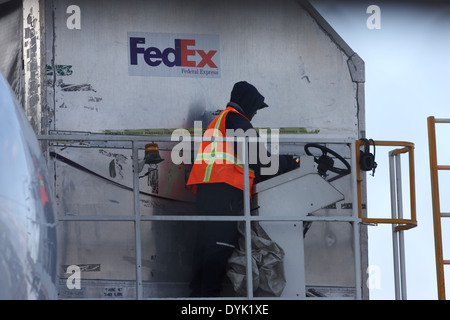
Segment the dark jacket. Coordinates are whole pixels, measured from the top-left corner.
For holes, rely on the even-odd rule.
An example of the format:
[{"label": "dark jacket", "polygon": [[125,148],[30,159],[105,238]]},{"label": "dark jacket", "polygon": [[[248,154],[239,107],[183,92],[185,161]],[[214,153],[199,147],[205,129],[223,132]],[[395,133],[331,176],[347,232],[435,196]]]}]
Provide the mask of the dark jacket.
[{"label": "dark jacket", "polygon": [[[242,81],[235,84],[231,93],[230,102],[226,105],[232,107],[245,116],[245,118],[235,113],[228,113],[225,124],[226,129],[231,129],[235,130],[240,129],[246,131],[253,128],[251,121],[255,113],[260,109],[268,107],[268,106],[264,101],[264,96],[262,96],[254,86],[244,81]],[[278,172],[274,175],[277,175],[288,171],[292,169],[293,161],[293,157],[288,155],[279,155],[279,165]],[[260,151],[258,148],[258,163],[254,164],[250,164],[250,168],[255,171],[255,183],[268,179],[273,176],[261,175],[261,167],[270,167],[270,163],[266,165],[262,165],[259,160]],[[268,157],[271,157],[270,151],[266,150],[261,152],[266,152]],[[235,150],[237,150],[237,143],[235,143]],[[257,148],[261,147],[259,143]]]}]

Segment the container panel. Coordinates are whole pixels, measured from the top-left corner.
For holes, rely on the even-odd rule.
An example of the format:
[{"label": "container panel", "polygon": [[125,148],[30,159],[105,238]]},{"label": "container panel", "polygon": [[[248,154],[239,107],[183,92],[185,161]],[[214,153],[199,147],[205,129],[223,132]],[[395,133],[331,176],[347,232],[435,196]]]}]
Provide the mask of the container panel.
[{"label": "container panel", "polygon": [[[363,83],[349,69],[349,58],[353,69],[355,59],[341,40],[337,41],[302,1],[183,1],[179,0],[155,1],[134,0],[130,1],[47,0],[45,9],[47,92],[48,114],[44,116],[46,128],[55,132],[78,132],[136,134],[171,132],[166,129],[193,128],[198,120],[205,128],[221,108],[226,106],[234,83],[245,80],[255,85],[264,96],[270,107],[259,112],[252,123],[255,127],[280,128],[301,138],[344,140],[357,139],[363,124]],[[129,218],[134,215],[133,178],[133,160],[130,145],[108,147],[85,144],[75,148],[66,146],[60,141],[53,151],[71,161],[55,160],[55,182],[59,216],[122,216]],[[86,222],[64,221],[60,227],[63,232],[61,265],[80,264],[102,264],[101,271],[89,273],[83,278],[84,290],[82,297],[95,298],[137,297],[131,288],[136,277],[133,221]],[[141,222],[143,297],[185,296],[189,274],[189,252],[193,246],[194,222]],[[314,222],[305,239],[306,286],[322,286],[324,292],[340,292],[329,287],[338,285],[346,294],[354,289],[354,258],[351,254],[352,244],[347,226],[336,228]],[[185,185],[190,169],[189,164],[175,165],[171,160],[172,143],[160,143],[160,155],[165,160],[154,167],[144,166],[139,175],[139,212],[142,217],[157,215],[187,215],[195,213],[194,198]],[[345,198],[312,214],[348,216],[352,214],[352,180],[347,176],[329,182]],[[303,146],[282,146],[282,152],[304,156]],[[346,145],[328,145],[350,161],[350,148]],[[326,247],[330,229],[336,237],[337,244]],[[61,296],[74,297],[73,291],[66,291],[62,282]],[[356,72],[363,75],[363,61],[359,61]],[[138,155],[140,162],[144,157],[144,149],[141,145]]]},{"label": "container panel", "polygon": [[[197,2],[169,1],[160,2],[138,1],[53,1],[52,42],[47,42],[47,77],[50,90],[49,102],[54,104],[52,127],[58,130],[101,132],[107,130],[158,128],[192,128],[194,120],[207,120],[210,113],[223,108],[228,101],[233,84],[243,79],[254,84],[266,98],[270,108],[259,113],[254,122],[255,126],[268,127],[302,127],[312,131],[318,130],[320,135],[338,137],[356,137],[358,133],[357,104],[357,86],[352,80],[347,63],[349,58],[309,14],[295,1],[257,1]],[[170,65],[177,62],[176,39],[189,41],[185,48],[194,52],[184,56],[189,66],[191,61],[198,66],[202,63],[200,54],[215,54],[204,62],[204,67],[166,66],[161,54],[161,58],[147,58],[148,62],[159,63],[155,68],[144,62],[144,52],[148,47],[162,51],[168,49],[166,62]],[[212,68],[220,74],[213,77],[206,75],[202,76],[172,75],[174,69],[204,72]],[[78,6],[80,14],[80,29],[70,29],[70,22],[77,17],[65,11],[70,5]],[[145,43],[130,44],[131,35],[140,35]],[[135,66],[130,55],[133,48],[137,49]],[[143,75],[135,75],[140,67]],[[212,42],[202,43],[212,37]],[[209,61],[217,67],[211,68]]]}]

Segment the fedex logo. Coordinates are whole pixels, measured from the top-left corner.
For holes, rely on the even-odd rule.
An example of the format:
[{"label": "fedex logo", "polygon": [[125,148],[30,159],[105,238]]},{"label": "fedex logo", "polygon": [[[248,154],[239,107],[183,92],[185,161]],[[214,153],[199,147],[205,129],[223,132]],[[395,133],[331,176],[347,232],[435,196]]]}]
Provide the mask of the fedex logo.
[{"label": "fedex logo", "polygon": [[[145,44],[145,38],[131,37],[130,40],[130,63],[133,65],[137,65],[137,58],[138,54],[142,54],[146,63],[151,66],[157,66],[163,63],[168,67],[178,66],[202,68],[207,65],[213,68],[217,68],[216,64],[211,60],[217,51],[218,50],[213,50],[206,52],[203,50],[195,50],[195,40],[191,39],[174,39],[174,48],[167,48],[162,51],[156,47],[147,47],[149,48],[140,47],[141,44]],[[196,55],[197,52],[201,58],[201,60],[198,64],[188,58]]]},{"label": "fedex logo", "polygon": [[130,75],[159,76],[198,77],[220,77],[220,59],[219,50],[220,44],[218,35],[196,35],[130,32],[129,31],[128,36],[129,60],[128,68]]}]

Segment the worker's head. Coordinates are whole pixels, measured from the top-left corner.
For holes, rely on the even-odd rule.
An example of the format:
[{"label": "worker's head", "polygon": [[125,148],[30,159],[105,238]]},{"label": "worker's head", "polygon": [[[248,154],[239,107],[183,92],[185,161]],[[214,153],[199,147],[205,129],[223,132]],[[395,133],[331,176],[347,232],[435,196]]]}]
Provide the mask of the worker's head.
[{"label": "worker's head", "polygon": [[246,117],[251,120],[258,110],[269,106],[264,102],[264,96],[262,96],[254,86],[249,83],[245,81],[240,81],[235,84],[231,93],[230,101],[239,105],[243,110]]}]

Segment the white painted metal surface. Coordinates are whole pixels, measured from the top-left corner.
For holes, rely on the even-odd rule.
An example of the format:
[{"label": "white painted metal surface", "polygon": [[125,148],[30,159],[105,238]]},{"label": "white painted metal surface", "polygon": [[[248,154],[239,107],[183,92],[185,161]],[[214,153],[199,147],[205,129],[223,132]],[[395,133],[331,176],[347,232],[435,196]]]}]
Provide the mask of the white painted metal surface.
[{"label": "white painted metal surface", "polygon": [[[364,63],[306,1],[218,1],[213,4],[209,1],[127,1],[47,0],[39,3],[45,24],[46,90],[39,91],[46,104],[37,120],[42,132],[57,134],[82,132],[103,133],[141,133],[146,129],[155,129],[192,128],[195,120],[201,120],[205,128],[218,109],[224,109],[235,81],[246,80],[255,85],[264,96],[270,107],[258,113],[253,122],[255,127],[285,128],[285,132],[297,132],[290,137],[301,144],[283,143],[279,151],[304,156],[303,145],[307,142],[322,142],[352,161],[351,143],[364,131]],[[68,297],[100,298],[96,286],[115,281],[122,284],[142,281],[140,289],[130,297],[185,296],[190,269],[193,223],[180,221],[153,221],[153,217],[193,214],[193,197],[184,185],[191,166],[173,164],[170,160],[170,151],[174,144],[166,141],[160,143],[161,155],[166,160],[158,165],[158,170],[139,180],[140,196],[129,191],[137,182],[132,173],[136,158],[143,159],[143,150],[133,151],[130,145],[125,146],[88,142],[74,144],[61,139],[47,150],[61,156],[52,160],[61,232],[62,292]],[[332,222],[314,223],[305,239],[305,284],[319,287],[340,286],[360,298],[361,281],[354,279],[355,267],[336,269],[328,266],[345,261],[344,266],[357,264],[358,260],[353,252],[360,245],[351,239],[359,234],[359,226],[340,221],[336,230]],[[355,207],[354,174],[329,183],[345,197],[333,206],[314,212],[321,217],[352,217]],[[86,266],[82,275],[84,289],[78,294],[64,288],[64,267],[72,264]],[[361,256],[366,258],[367,248],[361,247]],[[140,251],[142,256],[141,266],[136,258]],[[94,217],[100,221],[79,222]],[[292,201],[292,196],[286,196],[286,205]],[[140,243],[135,240],[136,233],[140,234]],[[323,256],[331,257],[325,264]]]}]

